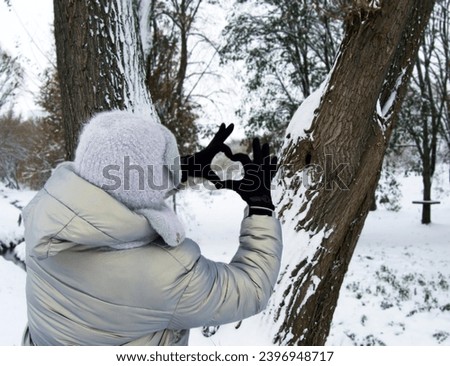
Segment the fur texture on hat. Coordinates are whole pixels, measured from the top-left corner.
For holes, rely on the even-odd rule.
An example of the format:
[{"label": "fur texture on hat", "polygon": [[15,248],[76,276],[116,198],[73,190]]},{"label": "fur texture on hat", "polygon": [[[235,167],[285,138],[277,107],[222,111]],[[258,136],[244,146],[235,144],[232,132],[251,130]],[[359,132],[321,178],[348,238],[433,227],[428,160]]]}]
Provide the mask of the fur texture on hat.
[{"label": "fur texture on hat", "polygon": [[101,112],[87,122],[81,133],[75,155],[74,165],[76,173],[84,179],[104,190],[132,210],[144,215],[155,230],[169,245],[176,246],[184,240],[184,230],[175,213],[167,205],[164,200],[169,193],[179,185],[181,177],[179,154],[175,138],[169,130],[151,117],[143,117],[130,112],[122,111]]}]

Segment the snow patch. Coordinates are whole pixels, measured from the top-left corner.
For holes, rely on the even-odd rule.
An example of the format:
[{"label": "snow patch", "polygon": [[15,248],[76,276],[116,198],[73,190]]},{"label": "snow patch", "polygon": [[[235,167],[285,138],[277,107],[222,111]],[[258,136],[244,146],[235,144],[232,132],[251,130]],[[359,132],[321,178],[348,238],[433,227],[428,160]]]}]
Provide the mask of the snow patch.
[{"label": "snow patch", "polygon": [[26,273],[16,265],[5,260],[0,255],[0,342],[0,346],[5,346],[20,345],[22,337],[27,321],[25,290],[25,285]]},{"label": "snow patch", "polygon": [[4,187],[5,186],[0,185],[0,244],[4,249],[13,246],[19,242],[23,237],[23,226],[19,225],[20,209],[11,204],[11,202],[17,202],[17,200],[8,196],[8,192],[12,191]]},{"label": "snow patch", "polygon": [[[309,136],[306,131],[310,128],[313,120],[320,105],[321,99],[324,92],[328,84],[329,78],[328,76],[322,83],[318,89],[317,89],[304,100],[294,114],[286,130],[286,135],[291,137],[285,141],[285,145],[290,141],[297,141],[300,139],[305,139]],[[283,151],[285,147],[284,145],[282,151]]]},{"label": "snow patch", "polygon": [[383,135],[386,130],[386,126],[385,122],[387,122],[391,116],[392,112],[393,112],[392,108],[396,99],[398,93],[398,89],[401,84],[404,77],[406,73],[406,68],[404,68],[397,79],[395,86],[392,91],[384,105],[382,107],[379,99],[377,100],[376,109],[378,125],[383,133]]},{"label": "snow patch", "polygon": [[144,55],[147,56],[150,51],[151,47],[151,39],[149,19],[149,15],[151,7],[152,1],[150,0],[141,0],[139,4],[138,14],[139,16],[139,24],[140,34]]}]

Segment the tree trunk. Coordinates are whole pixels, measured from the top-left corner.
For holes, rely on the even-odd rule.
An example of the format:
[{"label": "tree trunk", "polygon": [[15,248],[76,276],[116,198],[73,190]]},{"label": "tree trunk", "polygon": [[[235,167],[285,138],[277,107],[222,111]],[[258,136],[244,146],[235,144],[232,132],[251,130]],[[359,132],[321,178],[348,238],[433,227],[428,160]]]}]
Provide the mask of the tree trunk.
[{"label": "tree trunk", "polygon": [[[423,201],[430,201],[431,199],[432,168],[432,163],[431,152],[432,154],[431,137],[428,128],[428,119],[433,117],[428,117],[430,114],[426,107],[426,103],[424,103],[424,108],[422,108],[423,121],[422,136],[421,135],[422,143],[422,152],[421,156],[422,164],[423,195]],[[431,221],[431,205],[424,203],[422,206],[422,224],[429,224]]]},{"label": "tree trunk", "polygon": [[[423,201],[431,201],[431,194],[432,178],[430,168],[430,163],[427,161],[423,161],[423,170],[422,174],[423,184]],[[424,203],[422,209],[422,221],[421,219],[422,224],[427,224],[431,223],[431,205]],[[425,157],[428,158],[428,156]]]},{"label": "tree trunk", "polygon": [[58,73],[61,84],[61,91],[67,158],[72,160],[81,124],[95,113],[103,110],[124,109],[150,114],[157,118],[145,84],[143,56],[136,12],[132,1],[125,0],[99,1],[54,0],[55,34]]},{"label": "tree trunk", "polygon": [[[379,9],[359,9],[354,5],[346,19],[346,33],[334,67],[321,94],[320,103],[314,111],[308,99],[304,104],[309,106],[299,110],[289,128],[282,152],[281,170],[284,174],[280,180],[279,214],[284,226],[285,238],[284,268],[272,304],[278,330],[274,339],[275,343],[287,345],[323,345],[327,338],[342,282],[373,199],[386,148],[405,91],[422,35],[435,1],[425,0],[399,0],[395,1],[382,1]],[[304,133],[295,124],[296,116],[306,120]],[[312,179],[312,185],[305,185],[304,177]],[[315,113],[308,121],[307,110]]]}]

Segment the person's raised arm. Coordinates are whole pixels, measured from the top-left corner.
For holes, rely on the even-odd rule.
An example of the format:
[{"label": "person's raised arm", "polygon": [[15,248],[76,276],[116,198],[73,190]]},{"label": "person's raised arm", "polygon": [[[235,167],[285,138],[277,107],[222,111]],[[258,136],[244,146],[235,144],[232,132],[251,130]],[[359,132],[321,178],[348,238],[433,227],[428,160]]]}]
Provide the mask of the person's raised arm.
[{"label": "person's raised arm", "polygon": [[273,290],[279,272],[282,248],[282,240],[280,223],[273,215],[274,208],[271,197],[270,185],[276,169],[276,158],[269,155],[269,148],[267,144],[260,146],[259,140],[255,139],[253,146],[253,161],[247,155],[241,154],[232,155],[231,159],[242,163],[244,168],[244,175],[243,180],[216,182],[216,187],[232,189],[238,193],[249,206],[246,216],[242,222],[239,241],[240,245],[230,264],[214,262],[201,256],[191,271],[189,284],[180,299],[173,317],[168,328],[177,329],[182,329],[208,325],[217,325],[243,319],[259,312],[265,308]]}]

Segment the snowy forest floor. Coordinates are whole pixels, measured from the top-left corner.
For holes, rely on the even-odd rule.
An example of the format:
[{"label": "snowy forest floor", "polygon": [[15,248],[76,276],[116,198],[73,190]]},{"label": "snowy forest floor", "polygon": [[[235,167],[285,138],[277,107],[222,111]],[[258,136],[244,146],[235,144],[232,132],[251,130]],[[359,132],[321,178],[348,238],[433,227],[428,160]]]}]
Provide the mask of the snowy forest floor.
[{"label": "snowy forest floor", "polygon": [[[404,177],[400,179],[402,195],[400,212],[393,212],[380,207],[369,215],[342,286],[327,345],[450,345],[450,190],[446,167],[442,167],[440,178],[434,181],[433,199],[441,200],[441,204],[432,206],[432,225],[421,225],[421,206],[410,202],[421,198],[421,178],[416,176]],[[243,214],[244,204],[233,191],[208,191],[201,189],[182,192],[177,198],[177,210],[186,225],[188,235],[199,243],[204,255],[212,259],[226,262],[230,260],[237,248],[240,222]],[[24,258],[24,243],[0,258],[0,345],[19,345],[26,322],[25,273],[15,262],[15,257]],[[267,315],[261,314],[243,321],[239,326],[232,324],[221,326],[215,335],[204,337],[200,329],[194,329],[191,333],[191,345],[219,346],[224,345],[271,345]],[[0,241],[5,247],[22,240],[24,227],[18,225],[19,209],[31,199],[35,192],[9,190],[0,184]]]}]

